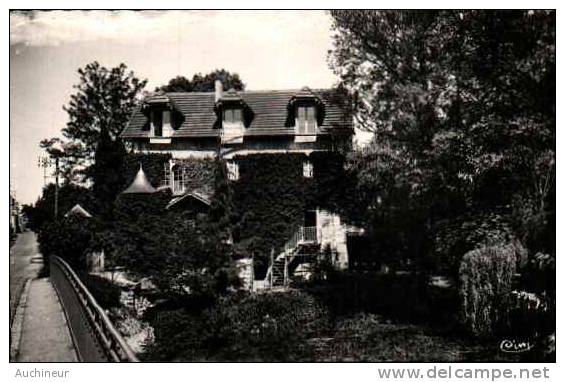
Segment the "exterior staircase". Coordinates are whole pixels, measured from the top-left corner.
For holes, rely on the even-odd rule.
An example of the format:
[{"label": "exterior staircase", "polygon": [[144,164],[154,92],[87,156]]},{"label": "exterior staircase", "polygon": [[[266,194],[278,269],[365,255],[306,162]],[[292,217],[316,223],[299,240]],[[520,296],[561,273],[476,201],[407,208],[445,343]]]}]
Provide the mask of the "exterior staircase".
[{"label": "exterior staircase", "polygon": [[299,227],[293,235],[291,239],[286,243],[282,252],[276,257],[272,256],[271,261],[264,280],[255,280],[253,289],[257,290],[284,287],[288,285],[290,277],[292,274],[291,270],[295,268],[301,261],[292,261],[305,256],[302,252],[306,249],[312,251],[318,252],[320,247],[317,227]]},{"label": "exterior staircase", "polygon": [[284,257],[282,258],[278,258],[273,262],[272,267],[272,285],[273,287],[277,287],[284,286],[285,284],[285,270],[286,264]]}]

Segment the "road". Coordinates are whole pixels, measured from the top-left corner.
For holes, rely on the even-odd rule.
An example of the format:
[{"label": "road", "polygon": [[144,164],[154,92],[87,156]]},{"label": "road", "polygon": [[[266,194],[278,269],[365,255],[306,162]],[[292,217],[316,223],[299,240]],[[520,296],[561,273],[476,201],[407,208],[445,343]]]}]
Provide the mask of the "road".
[{"label": "road", "polygon": [[38,245],[35,233],[27,231],[18,235],[16,241],[10,250],[9,256],[10,260],[9,290],[10,294],[10,323],[12,322],[22,289],[27,279],[36,277],[43,266],[42,257],[38,249]]}]

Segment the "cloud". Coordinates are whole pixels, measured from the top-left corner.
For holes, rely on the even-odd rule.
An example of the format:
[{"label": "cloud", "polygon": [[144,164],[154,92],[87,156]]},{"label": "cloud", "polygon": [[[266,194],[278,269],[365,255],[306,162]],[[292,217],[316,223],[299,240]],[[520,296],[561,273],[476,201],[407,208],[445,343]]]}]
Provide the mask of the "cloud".
[{"label": "cloud", "polygon": [[202,36],[208,33],[226,32],[233,36],[267,40],[279,40],[293,34],[301,34],[306,35],[329,27],[328,17],[323,12],[303,11],[34,11],[30,12],[11,12],[10,17],[10,45],[24,44],[30,46],[55,46],[72,43],[105,40],[144,44],[152,40],[176,38],[180,32],[183,36]]}]

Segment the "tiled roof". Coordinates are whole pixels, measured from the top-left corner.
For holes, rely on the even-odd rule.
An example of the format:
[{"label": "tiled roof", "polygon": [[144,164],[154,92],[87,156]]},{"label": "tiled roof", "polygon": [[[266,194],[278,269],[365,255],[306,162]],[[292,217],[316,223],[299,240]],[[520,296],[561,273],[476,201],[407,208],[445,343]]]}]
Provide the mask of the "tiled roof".
[{"label": "tiled roof", "polygon": [[[294,127],[288,123],[288,105],[293,97],[302,94],[303,90],[275,90],[273,91],[243,91],[237,93],[252,112],[252,118],[244,134],[253,136],[270,135],[294,135]],[[215,96],[214,92],[199,93],[177,92],[147,96],[145,103],[154,103],[157,97],[161,102],[168,99],[173,107],[183,115],[184,119],[181,125],[175,129],[173,137],[215,137],[220,135],[220,130],[214,127],[217,122],[217,115],[214,109],[215,103]],[[322,102],[324,116],[319,129],[320,134],[327,133],[333,130],[341,130],[350,131],[352,127],[352,118],[348,112],[349,106],[348,99],[346,95],[336,90],[326,89],[316,89],[309,91]],[[148,116],[139,107],[133,114],[126,128],[122,133],[123,138],[139,138],[150,137]]]}]

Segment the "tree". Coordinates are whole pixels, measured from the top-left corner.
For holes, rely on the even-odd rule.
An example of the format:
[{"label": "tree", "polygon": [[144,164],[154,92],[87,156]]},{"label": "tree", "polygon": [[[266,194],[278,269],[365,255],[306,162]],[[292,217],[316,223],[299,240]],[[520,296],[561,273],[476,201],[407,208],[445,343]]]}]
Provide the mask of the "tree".
[{"label": "tree", "polygon": [[123,170],[126,152],[124,146],[119,136],[113,141],[106,127],[102,127],[98,143],[95,154],[95,159],[93,171],[93,180],[94,178],[93,191],[95,196],[100,204],[101,210],[105,213],[110,213],[112,205],[116,197],[123,187],[124,181],[124,177]]},{"label": "tree", "polygon": [[[58,202],[59,216],[62,216],[71,209],[74,205],[79,204],[89,212],[95,216],[98,211],[98,204],[91,190],[72,183],[66,183],[60,187],[58,194]],[[37,232],[41,229],[44,224],[54,221],[55,185],[52,182],[43,188],[42,196],[37,200],[32,209],[27,210],[27,215],[32,217],[29,225],[31,229]]]},{"label": "tree", "polygon": [[192,76],[192,81],[183,76],[178,76],[170,80],[168,84],[156,88],[156,91],[171,92],[209,92],[215,90],[215,81],[219,79],[222,83],[224,89],[244,90],[245,86],[237,73],[231,73],[223,69],[217,69],[203,76],[200,72]]},{"label": "tree", "polygon": [[[462,215],[493,213],[509,217],[522,240],[529,241],[529,246],[544,245],[540,237],[546,237],[554,230],[555,148],[555,12],[547,11],[332,11],[335,48],[330,54],[330,64],[341,79],[341,84],[354,95],[357,119],[361,127],[374,133],[372,145],[352,162],[360,178],[361,195],[365,195],[370,218],[378,229],[384,220],[402,239],[395,245],[402,250],[410,241],[406,239],[415,229],[425,233],[418,252],[429,250],[438,227]],[[524,229],[533,221],[541,233]]]},{"label": "tree", "polygon": [[180,211],[166,209],[172,195],[165,190],[151,194],[120,194],[115,203],[114,218],[99,237],[101,247],[105,248],[105,252],[114,263],[126,267],[131,274],[141,277],[151,277],[152,281],[168,299],[201,298],[211,303],[219,295],[226,294],[230,288],[239,286],[239,279],[232,258],[233,249],[229,242],[230,192],[225,176],[225,170],[219,161],[216,164],[215,181],[219,183],[216,187],[210,214],[194,217],[191,211]]},{"label": "tree", "polygon": [[[74,86],[76,93],[72,95],[69,104],[63,108],[68,113],[69,119],[66,127],[62,129],[63,136],[68,140],[63,148],[65,154],[64,171],[68,176],[80,174],[89,178],[93,175],[89,170],[91,166],[101,130],[106,129],[110,137],[114,140],[124,128],[133,109],[137,105],[138,97],[148,81],[138,79],[132,71],[127,71],[127,66],[123,63],[116,67],[108,69],[95,61],[78,70],[80,78],[79,83]],[[54,139],[41,141],[42,147],[47,149],[60,140]]]}]

